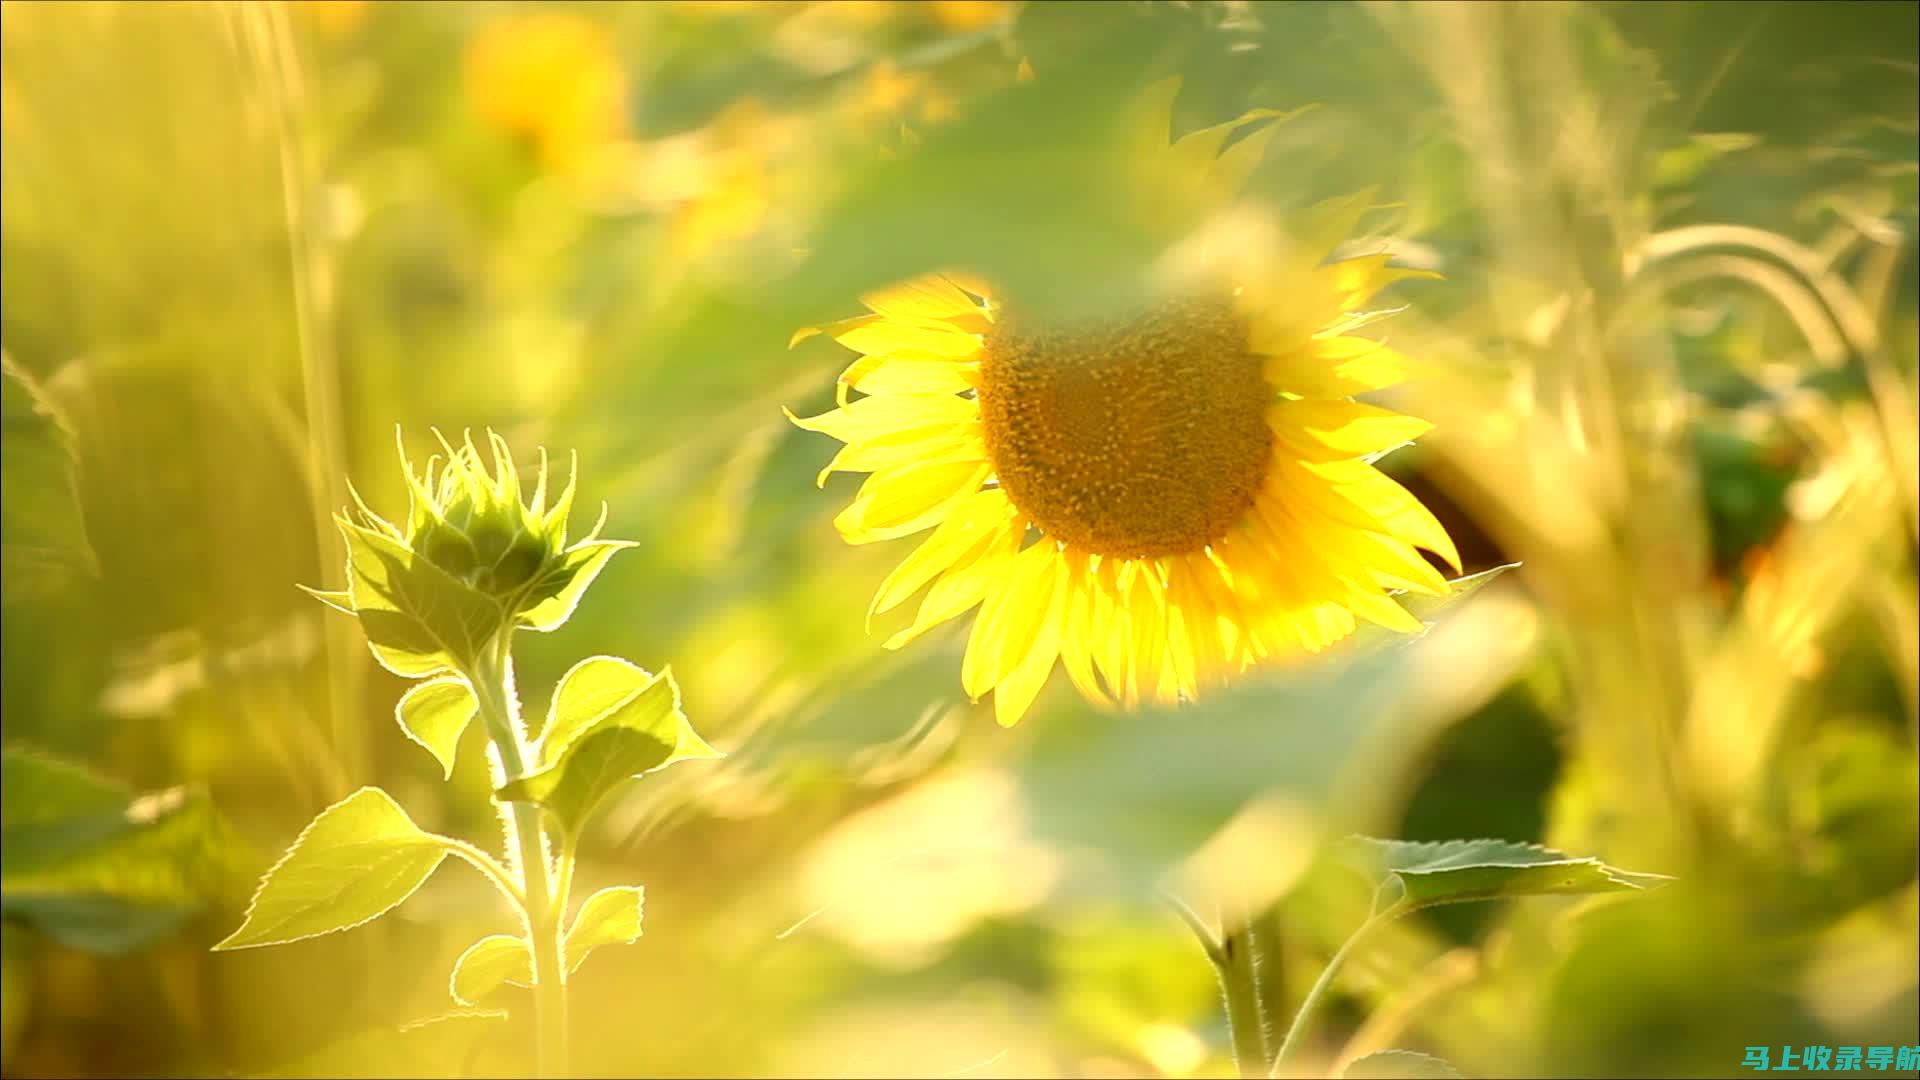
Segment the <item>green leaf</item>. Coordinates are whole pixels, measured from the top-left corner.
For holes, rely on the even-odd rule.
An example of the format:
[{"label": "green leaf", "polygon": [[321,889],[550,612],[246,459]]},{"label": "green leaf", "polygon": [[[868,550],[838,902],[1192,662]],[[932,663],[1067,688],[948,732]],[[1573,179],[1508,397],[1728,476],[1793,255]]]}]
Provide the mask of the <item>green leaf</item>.
[{"label": "green leaf", "polygon": [[[543,739],[543,768],[506,784],[497,793],[502,800],[538,802],[547,807],[569,833],[576,833],[601,802],[625,780],[684,759],[721,756],[693,730],[680,708],[679,692],[669,670],[655,676],[618,658],[596,657],[575,666],[556,694],[556,705],[575,700],[587,703],[601,700],[618,677],[630,679],[631,688],[617,703],[580,721],[563,716],[551,721],[550,740]],[[585,670],[594,688],[570,692],[566,684]],[[629,669],[621,674],[598,660]]]},{"label": "green leaf", "polygon": [[582,906],[566,936],[565,951],[570,972],[577,971],[588,954],[601,945],[631,944],[641,936],[645,889],[639,886],[616,886],[601,889],[590,896]]},{"label": "green leaf", "polygon": [[1352,1062],[1341,1075],[1346,1080],[1460,1080],[1462,1074],[1452,1065],[1443,1059],[1418,1052],[1399,1050],[1386,1050],[1367,1055]]},{"label": "green leaf", "polygon": [[479,940],[462,953],[454,965],[449,984],[449,992],[455,1001],[463,1005],[476,1005],[503,985],[530,986],[533,981],[531,960],[526,941],[520,937],[508,935],[490,935]]},{"label": "green leaf", "polygon": [[[587,899],[566,934],[564,948],[569,973],[576,972],[589,954],[599,945],[630,944],[640,938],[645,889],[637,886],[617,886],[599,890]],[[475,1005],[504,985],[530,986],[533,981],[531,957],[525,939],[516,936],[494,934],[476,942],[457,959],[450,981],[450,994],[462,1005]]]},{"label": "green leaf", "polygon": [[478,701],[463,677],[446,676],[415,685],[406,692],[396,705],[396,719],[407,736],[430,752],[442,766],[444,777],[450,778],[454,767],[458,741],[478,711]]},{"label": "green leaf", "polygon": [[[634,546],[630,541],[603,541],[586,542],[568,551],[560,567],[550,573],[549,577],[562,577],[565,582],[556,592],[520,615],[520,624],[528,629],[540,632],[549,632],[563,625],[571,615],[586,590],[617,551]],[[551,584],[544,580],[531,590],[537,595]]]},{"label": "green leaf", "polygon": [[137,948],[170,934],[236,882],[237,842],[204,792],[178,787],[140,796],[77,765],[9,747],[4,753],[0,790],[0,914],[35,927],[70,947],[111,954]]},{"label": "green leaf", "polygon": [[385,790],[366,786],[318,814],[262,880],[239,929],[213,948],[227,950],[285,943],[359,926],[391,910],[424,884],[448,853],[443,839],[420,830]]},{"label": "green leaf", "polygon": [[0,574],[7,582],[6,595],[8,602],[48,595],[80,578],[97,574],[96,559],[86,534],[77,489],[71,437],[68,426],[30,375],[15,365],[10,356],[0,355],[0,485],[6,493],[0,508]]},{"label": "green leaf", "polygon": [[1407,912],[1437,905],[1517,896],[1584,895],[1648,890],[1672,880],[1662,875],[1627,872],[1590,857],[1574,857],[1541,846],[1486,839],[1422,843],[1355,837],[1349,841],[1350,859],[1382,884],[1397,883],[1402,891],[1392,910]]},{"label": "green leaf", "polygon": [[385,533],[336,518],[347,545],[350,598],[378,661],[398,674],[412,678],[468,665],[503,623],[499,603],[458,580]]},{"label": "green leaf", "polygon": [[350,615],[356,614],[350,592],[345,590],[334,591],[314,589],[303,585],[295,586],[325,605],[337,611]]},{"label": "green leaf", "polygon": [[580,735],[596,726],[610,713],[634,703],[636,698],[651,691],[663,695],[667,689],[655,675],[619,657],[599,655],[581,660],[565,673],[556,687],[540,736],[541,763],[554,763]]}]

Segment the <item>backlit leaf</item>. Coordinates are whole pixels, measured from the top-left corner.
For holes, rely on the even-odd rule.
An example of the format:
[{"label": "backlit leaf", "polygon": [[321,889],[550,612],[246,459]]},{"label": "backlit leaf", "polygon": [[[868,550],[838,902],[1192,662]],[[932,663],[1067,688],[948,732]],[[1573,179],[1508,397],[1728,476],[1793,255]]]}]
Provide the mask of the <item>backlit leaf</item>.
[{"label": "backlit leaf", "polygon": [[[565,937],[564,948],[569,973],[577,971],[587,956],[599,945],[629,944],[640,938],[644,890],[637,886],[617,886],[599,890],[586,900]],[[455,1000],[465,1005],[476,1004],[504,985],[527,987],[533,983],[531,958],[524,938],[508,935],[490,935],[474,943],[457,960],[450,981],[450,991]]]},{"label": "backlit leaf", "polygon": [[447,854],[443,839],[420,830],[384,790],[367,786],[318,814],[260,883],[240,928],[214,947],[217,951],[284,943],[355,927],[382,915],[406,899],[429,878]]},{"label": "backlit leaf", "polygon": [[448,676],[417,684],[408,690],[396,705],[396,718],[407,736],[433,754],[442,766],[444,775],[451,778],[459,739],[477,712],[478,704],[470,687],[459,676]]},{"label": "backlit leaf", "polygon": [[[591,717],[585,726],[556,726],[554,748],[544,755],[548,765],[505,785],[497,793],[502,800],[538,802],[546,806],[567,831],[576,833],[595,808],[623,781],[683,759],[720,756],[693,729],[680,709],[678,689],[669,671],[653,677],[634,667],[646,680],[613,707]],[[595,666],[596,678],[611,674]]]},{"label": "backlit leaf", "polygon": [[577,970],[588,954],[600,945],[629,944],[641,937],[644,902],[644,888],[637,886],[616,886],[599,890],[586,900],[566,935],[565,948],[569,971]]},{"label": "backlit leaf", "polygon": [[526,941],[520,937],[508,935],[490,935],[477,941],[460,955],[454,966],[449,985],[450,995],[462,1005],[476,1005],[504,984],[528,986],[533,982],[531,961]]},{"label": "backlit leaf", "polygon": [[1421,1053],[1401,1050],[1386,1050],[1367,1055],[1352,1062],[1341,1074],[1344,1080],[1458,1080],[1463,1075],[1444,1059]]}]

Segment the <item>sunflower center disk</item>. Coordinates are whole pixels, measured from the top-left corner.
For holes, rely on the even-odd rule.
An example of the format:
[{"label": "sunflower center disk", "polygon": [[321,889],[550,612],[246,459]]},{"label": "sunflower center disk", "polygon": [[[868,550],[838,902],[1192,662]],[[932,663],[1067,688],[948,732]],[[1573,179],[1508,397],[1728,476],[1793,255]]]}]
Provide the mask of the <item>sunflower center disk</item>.
[{"label": "sunflower center disk", "polygon": [[1016,507],[1050,537],[1105,557],[1142,558],[1194,552],[1219,539],[1246,514],[1270,467],[1273,440],[1263,414],[1274,396],[1236,318],[1224,303],[1182,302],[1157,306],[1136,319],[1087,325],[1025,326],[1014,313],[1002,316],[985,342],[979,394],[986,444],[1000,483]]}]

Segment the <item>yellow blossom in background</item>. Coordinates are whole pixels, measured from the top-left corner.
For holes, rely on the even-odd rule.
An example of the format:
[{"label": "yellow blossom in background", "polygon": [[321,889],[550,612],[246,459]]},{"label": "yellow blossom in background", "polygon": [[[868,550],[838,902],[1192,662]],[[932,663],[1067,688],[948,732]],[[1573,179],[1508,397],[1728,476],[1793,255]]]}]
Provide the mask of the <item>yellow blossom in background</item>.
[{"label": "yellow blossom in background", "polygon": [[[839,377],[839,408],[795,423],[846,444],[824,470],[871,473],[835,525],[851,544],[935,531],[884,580],[868,614],[886,613],[926,589],[914,623],[886,642],[891,649],[977,607],[960,677],[972,699],[993,692],[999,722],[1016,723],[1059,663],[1088,699],[1126,704],[1188,699],[1260,662],[1319,651],[1352,633],[1358,618],[1409,633],[1422,625],[1389,595],[1396,589],[1444,596],[1450,584],[1416,549],[1427,549],[1458,568],[1460,558],[1442,526],[1412,495],[1373,466],[1375,457],[1428,431],[1428,423],[1353,399],[1406,378],[1403,356],[1354,332],[1376,315],[1366,306],[1381,287],[1418,272],[1390,268],[1384,253],[1327,262],[1371,204],[1364,195],[1321,204],[1271,250],[1235,259],[1231,246],[1198,261],[1203,271],[1129,314],[1062,325],[1035,319],[988,283],[963,273],[933,274],[863,297],[871,313],[819,329],[862,356]],[[1220,150],[1230,136],[1272,112],[1255,112],[1168,143],[1175,82],[1149,90],[1128,123],[1143,203],[1173,217],[1221,208],[1235,199],[1271,136],[1272,125]]]},{"label": "yellow blossom in background", "polygon": [[702,128],[634,145],[632,168],[622,177],[632,204],[667,216],[667,235],[661,265],[673,274],[753,238],[767,228],[781,207],[775,203],[776,179],[790,170],[788,160],[803,140],[793,117],[770,110],[760,99],[748,97],[727,108]]},{"label": "yellow blossom in background", "polygon": [[935,85],[930,75],[923,71],[903,71],[891,61],[880,61],[868,70],[859,93],[854,100],[852,110],[855,122],[892,118],[908,124],[936,124],[958,115],[958,107],[952,98]]},{"label": "yellow blossom in background", "polygon": [[296,14],[319,30],[324,35],[337,38],[348,36],[365,23],[369,7],[369,0],[299,0],[294,6]]},{"label": "yellow blossom in background", "polygon": [[936,21],[948,29],[959,31],[981,30],[1000,22],[1008,17],[1014,6],[1006,0],[929,0],[926,6]]},{"label": "yellow blossom in background", "polygon": [[481,119],[499,132],[532,142],[546,164],[561,171],[579,164],[598,148],[616,138],[624,128],[625,76],[604,27],[580,16],[558,11],[537,11],[493,20],[482,26],[468,45],[465,67],[468,96]]}]

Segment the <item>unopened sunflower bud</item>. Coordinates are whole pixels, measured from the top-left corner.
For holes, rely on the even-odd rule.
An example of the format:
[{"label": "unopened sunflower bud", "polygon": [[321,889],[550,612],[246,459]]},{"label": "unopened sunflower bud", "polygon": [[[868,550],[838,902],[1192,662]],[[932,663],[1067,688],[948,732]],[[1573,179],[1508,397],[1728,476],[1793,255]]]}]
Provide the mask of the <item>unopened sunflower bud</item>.
[{"label": "unopened sunflower bud", "polygon": [[457,447],[441,439],[444,456],[436,453],[417,476],[401,449],[401,462],[409,484],[410,504],[404,525],[393,524],[372,511],[355,491],[355,510],[335,517],[348,546],[348,589],[314,595],[338,609],[357,615],[381,664],[410,677],[470,664],[485,645],[515,626],[547,632],[563,623],[612,553],[631,543],[598,538],[606,513],[584,539],[567,544],[567,523],[575,488],[574,474],[550,506],[547,499],[547,462],[542,455],[531,497],[523,504],[518,474],[504,440],[490,432],[491,467],[470,438]]}]

